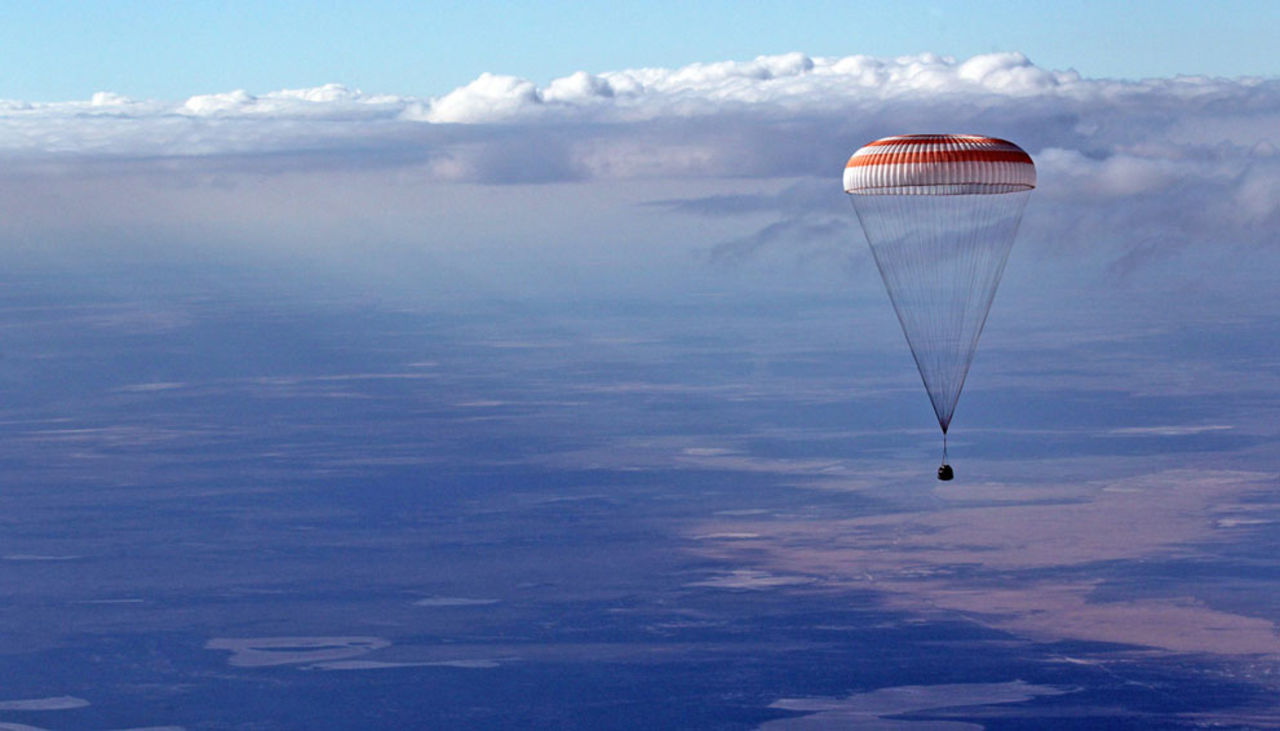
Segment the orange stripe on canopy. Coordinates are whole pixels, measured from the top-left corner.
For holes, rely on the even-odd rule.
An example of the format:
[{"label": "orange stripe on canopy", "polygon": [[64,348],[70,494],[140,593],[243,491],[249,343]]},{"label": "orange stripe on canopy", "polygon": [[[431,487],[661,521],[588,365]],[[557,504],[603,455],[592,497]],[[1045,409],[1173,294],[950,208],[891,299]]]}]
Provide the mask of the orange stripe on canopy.
[{"label": "orange stripe on canopy", "polygon": [[871,155],[855,155],[848,160],[846,168],[879,165],[906,164],[920,164],[964,162],[1008,162],[1033,164],[1028,154],[1020,150],[939,150],[924,152],[895,152]]}]

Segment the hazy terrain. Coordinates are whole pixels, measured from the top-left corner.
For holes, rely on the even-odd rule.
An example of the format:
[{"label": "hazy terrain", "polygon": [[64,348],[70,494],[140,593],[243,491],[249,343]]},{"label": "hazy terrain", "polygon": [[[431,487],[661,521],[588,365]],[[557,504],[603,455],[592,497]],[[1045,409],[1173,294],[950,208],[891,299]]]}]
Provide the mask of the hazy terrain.
[{"label": "hazy terrain", "polygon": [[[792,295],[724,289],[669,298],[379,299],[259,285],[224,272],[234,298],[214,288],[135,292],[31,272],[5,292],[0,558],[6,591],[0,619],[0,722],[46,728],[703,727],[952,729],[1160,727],[1273,726],[1277,660],[1276,453],[1275,320],[1246,313],[1186,315],[1116,289],[1073,311],[1015,279],[996,309],[954,427],[955,483],[932,479],[939,443],[927,402],[886,301],[872,289],[822,287]],[[1130,311],[1099,328],[1097,311]]]}]

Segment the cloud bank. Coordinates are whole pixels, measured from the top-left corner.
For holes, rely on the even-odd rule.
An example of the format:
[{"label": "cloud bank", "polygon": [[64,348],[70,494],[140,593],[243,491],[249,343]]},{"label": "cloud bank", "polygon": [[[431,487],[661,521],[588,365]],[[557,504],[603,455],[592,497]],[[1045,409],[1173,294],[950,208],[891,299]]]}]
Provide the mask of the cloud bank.
[{"label": "cloud bank", "polygon": [[[775,217],[753,237],[725,243],[718,253],[731,260],[782,242],[827,241],[842,235],[849,223],[837,182],[845,158],[862,143],[887,134],[946,131],[975,132],[1014,139],[1036,158],[1041,184],[1024,231],[1061,247],[1095,246],[1125,233],[1114,265],[1211,239],[1226,247],[1276,247],[1280,221],[1280,79],[1183,77],[1134,81],[1085,78],[1073,71],[1043,69],[1019,53],[986,54],[964,60],[935,56],[817,58],[794,53],[747,60],[569,75],[542,85],[517,77],[489,74],[437,98],[370,94],[338,85],[254,95],[243,91],[195,96],[179,102],[136,100],[101,92],[89,100],[57,103],[0,102],[0,183],[37,176],[117,176],[124,172],[215,171],[228,174],[292,171],[406,169],[423,181],[500,185],[605,180],[727,179],[725,194],[711,198],[669,201],[673,209],[705,216],[759,212]],[[782,195],[735,195],[733,181],[778,180],[790,186]]]},{"label": "cloud bank", "polygon": [[[594,74],[579,72],[541,87],[529,80],[489,73],[439,98],[368,94],[336,84],[256,95],[241,91],[195,96],[180,102],[138,101],[103,91],[88,101],[37,103],[0,100],[0,154],[11,161],[72,156],[188,158],[320,152],[360,152],[381,147],[406,151],[412,142],[423,148],[405,162],[435,157],[455,160],[440,172],[483,182],[505,182],[511,167],[487,162],[483,150],[494,147],[534,163],[548,140],[557,140],[558,169],[577,177],[830,175],[860,142],[890,132],[978,127],[1012,137],[1039,157],[1040,166],[1094,192],[1132,194],[1167,188],[1190,168],[1209,176],[1231,159],[1273,159],[1280,148],[1280,80],[1186,77],[1133,81],[1083,79],[1076,72],[1044,70],[1019,53],[988,54],[961,61],[927,54],[893,59],[867,57],[813,58],[797,53],[746,61],[697,64],[677,69],[637,69]],[[1263,214],[1265,191],[1257,191],[1251,203]]]}]

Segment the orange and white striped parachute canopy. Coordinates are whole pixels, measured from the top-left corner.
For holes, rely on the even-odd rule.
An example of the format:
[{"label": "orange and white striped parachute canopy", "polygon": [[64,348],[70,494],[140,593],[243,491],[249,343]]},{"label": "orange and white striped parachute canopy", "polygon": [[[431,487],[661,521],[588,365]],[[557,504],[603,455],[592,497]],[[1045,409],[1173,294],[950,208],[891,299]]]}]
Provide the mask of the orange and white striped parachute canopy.
[{"label": "orange and white striped parachute canopy", "polygon": [[860,195],[957,195],[1009,193],[1033,189],[1036,184],[1035,166],[1029,155],[1017,145],[1002,139],[977,135],[922,134],[886,137],[870,143],[857,150],[848,161],[842,178],[845,193]]}]

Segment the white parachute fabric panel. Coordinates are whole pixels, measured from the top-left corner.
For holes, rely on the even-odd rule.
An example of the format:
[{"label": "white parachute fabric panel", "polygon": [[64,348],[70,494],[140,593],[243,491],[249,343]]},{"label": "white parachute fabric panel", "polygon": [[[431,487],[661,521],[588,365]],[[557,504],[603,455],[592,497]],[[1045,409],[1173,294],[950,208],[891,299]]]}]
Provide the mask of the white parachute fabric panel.
[{"label": "white parachute fabric panel", "polygon": [[843,177],[843,187],[847,193],[863,195],[948,195],[978,193],[996,194],[1031,189],[1036,185],[1035,166],[1029,155],[1016,144],[996,138],[971,135],[902,135],[874,141],[857,150],[848,160]]},{"label": "white parachute fabric panel", "polygon": [[853,204],[926,388],[942,431],[947,432],[1014,240],[1031,189],[1020,181],[1014,192],[986,187],[982,193],[956,191],[954,178],[924,192],[915,186],[890,194],[851,194]]}]

